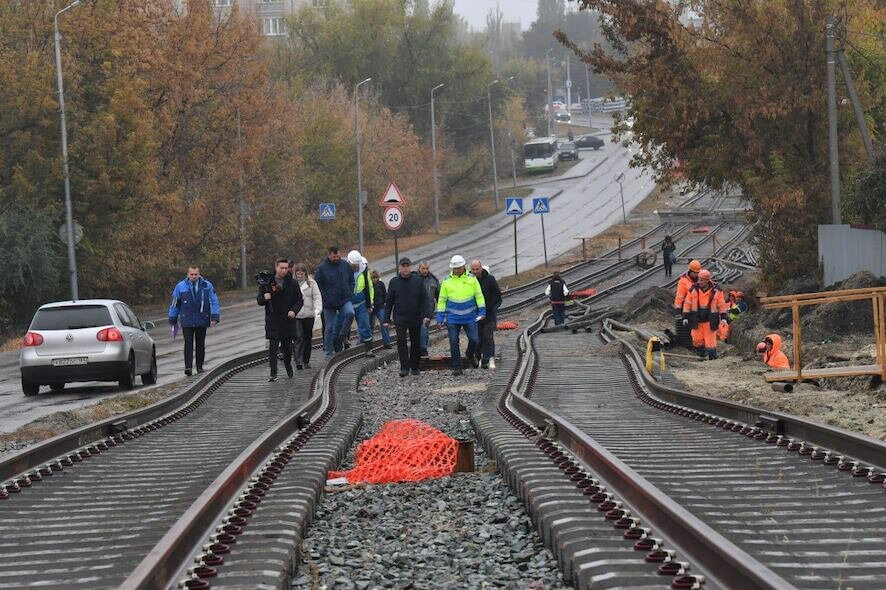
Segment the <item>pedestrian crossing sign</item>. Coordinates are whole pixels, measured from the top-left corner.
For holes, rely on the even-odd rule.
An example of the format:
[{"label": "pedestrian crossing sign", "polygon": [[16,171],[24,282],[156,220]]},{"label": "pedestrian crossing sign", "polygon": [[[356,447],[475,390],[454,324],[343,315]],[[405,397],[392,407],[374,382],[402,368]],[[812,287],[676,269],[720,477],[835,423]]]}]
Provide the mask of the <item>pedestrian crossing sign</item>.
[{"label": "pedestrian crossing sign", "polygon": [[541,214],[550,213],[549,198],[547,197],[543,197],[539,198],[533,198],[533,212],[536,214]]},{"label": "pedestrian crossing sign", "polygon": [[506,197],[506,214],[511,215],[523,215],[523,199],[514,197]]},{"label": "pedestrian crossing sign", "polygon": [[331,221],[336,219],[336,203],[321,203],[319,206],[319,219],[323,221]]}]

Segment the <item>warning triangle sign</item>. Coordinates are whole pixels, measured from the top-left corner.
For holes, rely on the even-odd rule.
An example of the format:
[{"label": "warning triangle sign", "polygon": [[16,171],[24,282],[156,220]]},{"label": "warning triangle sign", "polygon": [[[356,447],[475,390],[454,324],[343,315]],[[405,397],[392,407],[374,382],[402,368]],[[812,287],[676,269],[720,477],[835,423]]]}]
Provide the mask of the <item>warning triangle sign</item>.
[{"label": "warning triangle sign", "polygon": [[380,205],[385,207],[404,204],[405,200],[395,183],[392,180],[381,199]]},{"label": "warning triangle sign", "polygon": [[508,203],[506,213],[511,215],[523,213],[522,199],[516,198],[508,199]]}]

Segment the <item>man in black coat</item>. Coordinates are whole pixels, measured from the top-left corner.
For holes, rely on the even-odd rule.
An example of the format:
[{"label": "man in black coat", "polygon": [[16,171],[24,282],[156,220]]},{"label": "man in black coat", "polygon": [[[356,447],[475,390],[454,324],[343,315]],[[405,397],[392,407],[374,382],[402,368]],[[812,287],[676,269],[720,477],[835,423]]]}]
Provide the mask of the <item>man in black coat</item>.
[{"label": "man in black coat", "polygon": [[[403,257],[399,262],[398,274],[389,283],[385,305],[385,325],[393,324],[396,330],[398,352],[400,361],[399,376],[404,377],[410,373],[419,376],[420,344],[421,326],[429,324],[431,311],[428,302],[429,296],[422,277],[411,269],[411,259]],[[410,345],[407,351],[407,333]]]},{"label": "man in black coat", "polygon": [[269,356],[270,372],[269,382],[277,381],[277,355],[278,349],[282,344],[284,365],[289,378],[293,377],[293,370],[291,362],[292,354],[292,341],[296,334],[295,327],[296,323],[295,319],[303,304],[303,300],[300,287],[289,272],[289,263],[287,259],[281,258],[276,261],[274,281],[267,287],[260,287],[257,297],[257,304],[265,307],[265,334],[269,342],[268,352]]},{"label": "man in black coat", "polygon": [[481,264],[480,260],[473,260],[470,266],[471,272],[479,282],[486,304],[486,315],[484,319],[479,321],[479,346],[474,350],[469,343],[467,357],[474,367],[495,368],[494,360],[495,350],[494,335],[497,324],[497,310],[503,301],[500,288],[494,276],[489,273]]}]

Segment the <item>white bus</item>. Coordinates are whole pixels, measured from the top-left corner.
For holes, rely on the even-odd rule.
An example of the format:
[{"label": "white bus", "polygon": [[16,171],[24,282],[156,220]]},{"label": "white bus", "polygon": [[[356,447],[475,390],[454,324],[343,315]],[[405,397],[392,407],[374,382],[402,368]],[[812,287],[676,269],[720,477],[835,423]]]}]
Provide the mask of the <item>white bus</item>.
[{"label": "white bus", "polygon": [[556,169],[559,163],[557,137],[543,137],[534,139],[524,144],[524,168],[527,173],[552,171]]}]

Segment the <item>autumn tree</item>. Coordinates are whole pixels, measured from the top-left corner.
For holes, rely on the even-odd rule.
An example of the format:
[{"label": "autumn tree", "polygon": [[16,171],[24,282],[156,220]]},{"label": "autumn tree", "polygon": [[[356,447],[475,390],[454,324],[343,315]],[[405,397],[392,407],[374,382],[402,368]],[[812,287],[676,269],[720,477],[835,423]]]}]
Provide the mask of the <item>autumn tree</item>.
[{"label": "autumn tree", "polygon": [[[682,174],[691,182],[716,187],[738,185],[752,202],[757,222],[755,240],[760,250],[765,280],[771,284],[791,277],[817,274],[816,224],[830,222],[829,210],[824,36],[827,15],[838,15],[840,36],[845,39],[846,31],[867,22],[883,22],[884,13],[871,1],[839,1],[739,3],[714,0],[674,3],[640,0],[581,0],[581,8],[599,11],[603,30],[614,50],[599,47],[584,52],[561,31],[558,38],[632,97],[633,138],[642,147],[633,164],[651,167],[663,178],[679,160]],[[853,133],[850,113],[841,113],[841,158],[847,162],[859,161],[858,143],[847,138]],[[705,23],[698,29],[683,25],[679,19],[682,10],[689,7],[696,9]],[[882,79],[862,72],[855,81],[864,95],[883,83]]]}]

